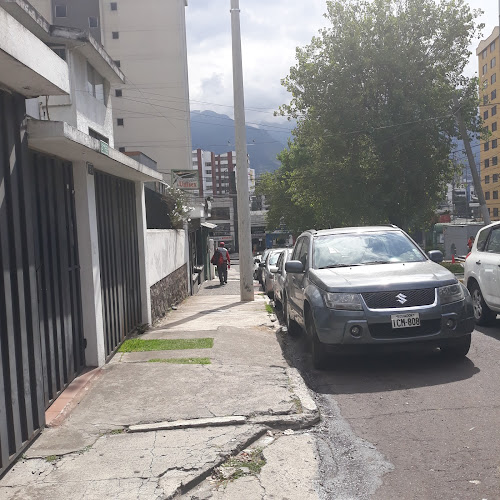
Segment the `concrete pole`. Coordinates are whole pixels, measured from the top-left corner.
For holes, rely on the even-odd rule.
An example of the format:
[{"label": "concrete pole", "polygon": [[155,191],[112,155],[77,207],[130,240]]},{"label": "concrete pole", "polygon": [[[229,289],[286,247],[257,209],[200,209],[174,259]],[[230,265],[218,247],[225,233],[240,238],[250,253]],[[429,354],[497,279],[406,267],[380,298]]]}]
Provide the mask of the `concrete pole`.
[{"label": "concrete pole", "polygon": [[233,59],[233,81],[234,105],[236,156],[236,174],[238,223],[240,278],[240,293],[242,301],[254,301],[253,274],[253,260],[251,248],[251,232],[249,198],[248,171],[245,119],[241,41],[239,0],[231,0],[232,49]]}]

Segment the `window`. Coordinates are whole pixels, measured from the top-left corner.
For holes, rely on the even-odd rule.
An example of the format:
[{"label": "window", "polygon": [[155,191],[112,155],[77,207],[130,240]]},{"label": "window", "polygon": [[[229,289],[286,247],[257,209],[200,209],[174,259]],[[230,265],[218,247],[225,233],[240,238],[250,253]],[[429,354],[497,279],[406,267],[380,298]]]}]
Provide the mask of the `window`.
[{"label": "window", "polygon": [[485,159],[484,162],[484,166],[485,168],[489,168],[490,164],[489,159]]},{"label": "window", "polygon": [[483,98],[483,105],[487,105],[489,100],[488,97],[488,95],[484,95]]},{"label": "window", "polygon": [[485,59],[487,56],[487,49],[484,49],[482,52],[482,59]]},{"label": "window", "polygon": [[489,206],[488,209],[488,214],[491,215],[491,210]]},{"label": "window", "polygon": [[117,2],[111,2],[110,5],[111,11],[116,11],[118,10],[117,6]]},{"label": "window", "polygon": [[492,116],[496,115],[497,111],[497,107],[496,105],[492,107],[491,110],[491,116]]},{"label": "window", "polygon": [[493,191],[493,199],[498,199],[498,191]]},{"label": "window", "polygon": [[67,6],[65,5],[56,5],[55,8],[55,17],[58,18],[66,18],[67,16]]},{"label": "window", "polygon": [[101,102],[104,103],[105,98],[104,87],[104,78],[87,62],[87,87],[88,93],[94,97]]},{"label": "window", "polygon": [[[500,253],[500,231],[497,227],[491,231],[490,236],[487,243],[486,251],[492,253]],[[498,207],[497,210],[497,216],[498,214]]]},{"label": "window", "polygon": [[492,165],[496,166],[498,163],[498,158],[499,157],[495,156],[493,157],[492,158]]},{"label": "window", "polygon": [[489,149],[489,142],[485,142],[484,145],[484,151],[488,151]]},{"label": "window", "polygon": [[490,52],[493,52],[495,49],[495,41],[493,41],[490,45]]},{"label": "window", "polygon": [[[497,208],[493,208],[493,217],[498,217],[499,213],[499,209]],[[490,241],[491,243],[491,240]]]},{"label": "window", "polygon": [[52,49],[59,57],[65,61],[66,61],[66,49],[64,48],[55,48],[53,47]]},{"label": "window", "polygon": [[492,91],[491,94],[491,99],[492,101],[496,99],[496,89]]},{"label": "window", "polygon": [[123,95],[122,89],[115,89],[115,96],[118,97],[122,97]]},{"label": "window", "polygon": [[488,110],[487,110],[486,111],[485,110],[483,114],[483,118],[484,120],[488,119]]},{"label": "window", "polygon": [[495,57],[491,59],[490,64],[490,68],[492,68],[496,66],[496,57]]},{"label": "window", "polygon": [[491,74],[491,84],[497,83],[496,82],[496,74],[495,72],[492,76]]},{"label": "window", "polygon": [[300,260],[305,268],[307,264],[307,259],[309,247],[309,241],[307,237],[304,237],[300,243],[300,245],[296,248],[294,253],[296,256],[294,260]]},{"label": "window", "polygon": [[91,28],[98,28],[99,24],[98,19],[99,18],[95,17],[92,16],[88,18],[89,26]]},{"label": "window", "polygon": [[119,39],[119,32],[112,32],[112,38],[115,39]]},{"label": "window", "polygon": [[[124,119],[122,118],[117,118],[117,125],[120,126],[124,126]],[[489,180],[488,181],[489,183]]]},{"label": "window", "polygon": [[89,136],[99,140],[109,145],[109,138],[99,133],[95,130],[89,127],[88,131],[89,130],[88,134]]},{"label": "window", "polygon": [[483,65],[482,69],[482,73],[483,75],[487,73],[488,65],[486,64],[484,65]]},{"label": "window", "polygon": [[126,150],[125,147],[119,147],[119,152],[124,153],[125,153]]},{"label": "window", "polygon": [[486,175],[484,181],[485,179],[485,184],[489,184],[490,182],[490,176],[488,175]]},{"label": "window", "polygon": [[121,63],[120,60],[114,60],[115,65],[119,68],[121,67]]},{"label": "window", "polygon": [[494,133],[497,129],[497,122],[493,122],[491,126],[492,133],[493,131]]},{"label": "window", "polygon": [[498,174],[493,174],[493,183],[497,183],[498,181]]},{"label": "window", "polygon": [[496,139],[494,139],[490,142],[492,142],[492,149],[495,148],[497,148],[497,144],[498,140]]},{"label": "window", "polygon": [[487,191],[484,193],[485,199],[485,200],[489,200],[490,198],[490,193],[491,192]]}]

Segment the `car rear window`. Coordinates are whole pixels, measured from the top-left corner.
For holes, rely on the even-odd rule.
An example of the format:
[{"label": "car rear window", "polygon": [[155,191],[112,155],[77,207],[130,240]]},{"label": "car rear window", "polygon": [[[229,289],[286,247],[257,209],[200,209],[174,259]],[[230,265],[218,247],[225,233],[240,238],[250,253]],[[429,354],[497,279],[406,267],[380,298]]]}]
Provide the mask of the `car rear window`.
[{"label": "car rear window", "polygon": [[491,229],[484,229],[479,232],[479,233],[477,237],[477,250],[480,251],[484,251],[485,246],[489,233]]},{"label": "car rear window", "polygon": [[425,261],[426,257],[422,252],[404,233],[396,231],[389,231],[385,232],[374,232],[347,234],[335,234],[316,237],[314,243],[314,268],[340,267],[358,265],[385,264],[407,262],[418,262]]}]

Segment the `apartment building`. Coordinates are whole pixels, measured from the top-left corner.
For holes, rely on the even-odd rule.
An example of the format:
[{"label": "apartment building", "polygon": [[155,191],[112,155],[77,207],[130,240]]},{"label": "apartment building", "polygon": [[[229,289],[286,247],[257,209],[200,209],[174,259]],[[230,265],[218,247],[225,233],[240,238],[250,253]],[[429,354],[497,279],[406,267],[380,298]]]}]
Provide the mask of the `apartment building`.
[{"label": "apartment building", "polygon": [[191,139],[185,13],[188,0],[143,0],[139,3],[135,0],[34,0],[33,5],[55,25],[80,28],[90,32],[95,39],[102,43],[117,65],[127,76],[126,81],[112,86],[110,90],[113,102],[114,116],[114,135],[116,146],[120,152],[141,151],[157,163],[159,172],[166,173],[174,169],[191,169]]},{"label": "apartment building", "polygon": [[499,178],[500,174],[500,167],[499,162],[500,150],[499,146],[500,134],[498,127],[500,113],[500,50],[499,27],[495,27],[491,35],[486,39],[481,41],[476,51],[478,58],[480,89],[480,108],[485,128],[489,133],[489,137],[480,143],[481,182],[489,212],[492,220],[500,220],[499,212],[500,206],[499,192],[500,188]]}]

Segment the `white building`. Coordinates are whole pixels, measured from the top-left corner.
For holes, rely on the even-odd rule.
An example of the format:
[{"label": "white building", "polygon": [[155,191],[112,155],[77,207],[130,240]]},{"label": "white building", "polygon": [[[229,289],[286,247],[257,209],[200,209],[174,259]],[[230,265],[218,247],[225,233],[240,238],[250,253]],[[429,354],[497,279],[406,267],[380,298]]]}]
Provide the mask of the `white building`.
[{"label": "white building", "polygon": [[158,163],[159,172],[169,172],[174,169],[191,170],[191,138],[185,14],[188,0],[119,0],[112,2],[105,0],[34,0],[39,11],[51,16],[49,20],[58,26],[75,27],[89,31],[102,43],[112,58],[128,77],[125,82],[113,82],[110,89],[114,110],[114,135],[117,149],[122,152],[141,151]]}]

